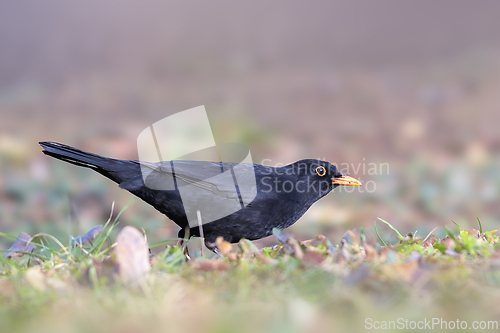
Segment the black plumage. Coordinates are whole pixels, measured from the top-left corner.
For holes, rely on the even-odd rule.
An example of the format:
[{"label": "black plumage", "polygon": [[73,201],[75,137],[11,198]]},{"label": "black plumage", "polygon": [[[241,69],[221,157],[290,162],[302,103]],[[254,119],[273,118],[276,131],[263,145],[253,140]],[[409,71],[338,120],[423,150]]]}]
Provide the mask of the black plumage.
[{"label": "black plumage", "polygon": [[[195,191],[189,195],[183,196],[184,200],[190,200],[190,206],[196,207],[197,202],[220,197],[232,204],[242,204],[240,208],[228,215],[203,224],[203,236],[208,247],[212,248],[218,236],[222,236],[227,242],[237,242],[242,238],[254,240],[271,235],[273,228],[284,229],[295,223],[309,208],[312,204],[340,185],[362,185],[355,179],[341,174],[335,166],[328,162],[312,159],[301,160],[286,166],[277,168],[255,164],[238,164],[226,162],[186,161],[151,163],[113,159],[82,151],[66,145],[50,142],[40,142],[44,154],[80,166],[91,168],[117,183],[123,188],[145,201],[176,223],[180,228],[179,237],[183,238],[188,231],[189,237],[200,236],[200,226],[188,223],[188,217],[193,215],[183,203],[180,190],[182,186],[195,185]],[[223,173],[230,175],[229,170],[239,167],[240,174],[251,176],[255,175],[254,186],[237,188],[237,192],[227,186],[228,182],[214,175]],[[161,183],[172,179],[175,186],[167,191]],[[206,201],[201,216],[208,216]],[[144,167],[149,171],[149,177],[143,177]]]}]

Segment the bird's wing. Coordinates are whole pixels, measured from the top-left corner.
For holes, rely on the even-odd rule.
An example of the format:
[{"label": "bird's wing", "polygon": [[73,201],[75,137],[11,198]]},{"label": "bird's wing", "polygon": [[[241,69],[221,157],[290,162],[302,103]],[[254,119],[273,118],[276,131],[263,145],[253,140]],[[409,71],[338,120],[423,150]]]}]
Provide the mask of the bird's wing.
[{"label": "bird's wing", "polygon": [[[174,183],[174,176],[177,187],[190,186],[207,193],[212,193],[230,199],[234,199],[239,201],[239,194],[244,204],[247,204],[253,200],[257,192],[255,173],[253,164],[241,163],[240,164],[223,162],[223,163],[199,161],[175,161],[171,162],[157,162],[159,163],[139,162],[144,176],[146,186],[161,190],[162,189],[173,189],[171,188],[158,188],[158,184],[167,184]],[[235,185],[239,185],[237,190]]]}]

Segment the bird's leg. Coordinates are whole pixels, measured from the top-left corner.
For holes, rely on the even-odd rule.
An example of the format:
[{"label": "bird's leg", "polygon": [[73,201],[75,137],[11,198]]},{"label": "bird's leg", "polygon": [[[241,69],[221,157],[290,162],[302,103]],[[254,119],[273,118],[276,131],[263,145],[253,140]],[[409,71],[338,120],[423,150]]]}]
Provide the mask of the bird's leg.
[{"label": "bird's leg", "polygon": [[178,235],[179,240],[178,242],[178,246],[183,247],[183,251],[187,259],[187,260],[191,260],[190,256],[189,255],[189,251],[187,245],[188,242],[190,237],[190,230],[189,225],[184,229],[179,230]]}]

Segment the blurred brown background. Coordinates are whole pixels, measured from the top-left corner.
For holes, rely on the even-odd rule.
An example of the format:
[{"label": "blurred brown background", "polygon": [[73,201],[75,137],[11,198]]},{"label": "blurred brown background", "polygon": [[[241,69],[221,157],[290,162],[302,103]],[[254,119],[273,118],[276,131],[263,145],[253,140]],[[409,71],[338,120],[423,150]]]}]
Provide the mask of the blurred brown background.
[{"label": "blurred brown background", "polygon": [[[487,229],[497,229],[500,208],[498,204],[500,152],[500,2],[490,1],[329,1],[244,2],[216,1],[162,2],[96,2],[32,1],[0,2],[0,232],[48,232],[64,238],[105,222],[115,200],[115,213],[129,203],[120,223],[144,227],[153,242],[177,235],[176,225],[99,174],[43,156],[37,142],[43,140],[58,141],[100,154],[125,159],[137,159],[136,137],[145,127],[173,113],[205,104],[217,141],[247,143],[257,164],[267,158],[266,164],[287,163],[304,158],[321,158],[340,164],[366,165],[365,173],[351,169],[350,174],[377,186],[373,192],[334,193],[319,201],[290,231],[302,239],[323,233],[335,239],[347,229],[362,226],[371,229],[376,216],[386,219],[404,233],[416,230],[425,234],[435,226],[450,225],[452,219],[464,228],[476,227],[476,215]],[[369,163],[389,163],[389,173],[367,174]]]}]

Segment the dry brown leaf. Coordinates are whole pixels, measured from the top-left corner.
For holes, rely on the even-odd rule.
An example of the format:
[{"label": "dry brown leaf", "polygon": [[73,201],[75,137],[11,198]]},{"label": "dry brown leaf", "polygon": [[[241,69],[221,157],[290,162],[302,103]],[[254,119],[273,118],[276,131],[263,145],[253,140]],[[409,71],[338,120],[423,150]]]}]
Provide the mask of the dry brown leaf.
[{"label": "dry brown leaf", "polygon": [[[310,239],[302,241],[301,240],[301,244],[305,246],[312,246],[312,244],[316,241],[318,241],[318,238],[312,238],[314,239]],[[325,237],[322,235],[321,235],[321,236]],[[317,237],[319,237],[318,235]]]},{"label": "dry brown leaf", "polygon": [[304,256],[304,253],[298,241],[292,238],[288,238],[287,242],[292,248],[296,258],[300,260],[302,260]]},{"label": "dry brown leaf", "polygon": [[471,229],[467,232],[470,232],[468,233],[478,238],[480,237],[480,231],[476,229]]},{"label": "dry brown leaf", "polygon": [[446,246],[447,250],[452,251],[454,251],[454,249],[456,245],[454,240],[448,237],[446,237],[442,239],[441,243]]},{"label": "dry brown leaf", "polygon": [[232,244],[224,240],[223,237],[219,236],[216,240],[217,247],[220,253],[221,254],[226,256],[231,252],[232,248]]},{"label": "dry brown leaf", "polygon": [[357,247],[359,246],[358,237],[352,230],[347,230],[346,233],[351,237],[352,241],[352,245],[353,247]]},{"label": "dry brown leaf", "polygon": [[118,234],[115,248],[114,249],[114,254],[118,268],[120,278],[124,283],[136,282],[144,278],[150,269],[149,252],[148,245],[142,233],[137,229],[131,226],[127,226]]}]

